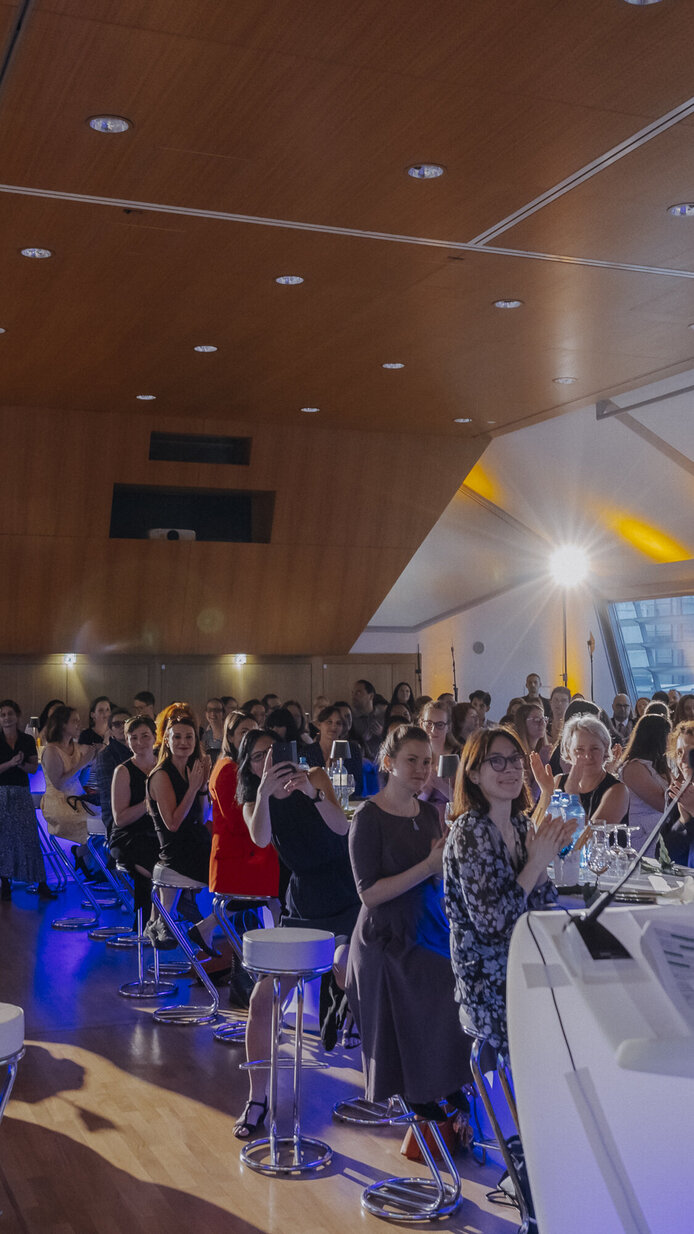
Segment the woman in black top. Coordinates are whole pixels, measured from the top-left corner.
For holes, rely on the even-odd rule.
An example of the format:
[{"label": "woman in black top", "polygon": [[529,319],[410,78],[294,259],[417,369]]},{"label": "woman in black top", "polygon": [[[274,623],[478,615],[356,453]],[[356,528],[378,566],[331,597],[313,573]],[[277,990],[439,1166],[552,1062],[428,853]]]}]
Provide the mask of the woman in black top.
[{"label": "woman in black top", "polygon": [[[202,757],[196,721],[190,710],[179,709],[172,712],[165,730],[156,766],[147,779],[147,798],[160,846],[157,866],[163,867],[169,881],[180,884],[182,888],[190,885],[189,879],[205,887],[208,883],[211,836],[203,821],[203,805],[210,768],[209,758]],[[208,955],[219,956],[211,943],[217,919],[212,914],[189,929],[189,938]],[[166,910],[173,909],[179,894],[171,889],[162,889],[161,898]],[[168,941],[159,926],[160,943]],[[175,875],[184,876],[179,881]]]},{"label": "woman in black top", "polygon": [[[261,729],[247,733],[240,746],[237,795],[254,843],[263,848],[273,842],[281,860],[292,871],[286,897],[287,913],[280,924],[326,930],[336,934],[334,977],[340,989],[344,988],[349,939],[358,915],[360,905],[350,863],[347,838],[349,823],[336,801],[329,778],[322,767],[308,771],[288,762],[273,766],[271,751],[275,734]],[[247,1059],[267,1057],[273,982],[264,978],[256,983],[251,997],[246,1036]],[[250,1070],[250,1098],[233,1131],[237,1138],[248,1139],[262,1123],[267,1112],[266,1071]]]},{"label": "woman in black top", "polygon": [[21,709],[11,698],[0,701],[0,870],[1,882],[0,899],[10,901],[12,879],[29,883],[37,883],[39,897],[46,899],[56,898],[56,893],[47,887],[45,867],[38,836],[36,815],[29,787],[29,775],[36,771],[38,764],[36,743],[33,738],[17,728]]},{"label": "woman in black top", "polygon": [[155,723],[148,715],[130,717],[125,723],[125,737],[133,758],[115,768],[110,791],[114,823],[110,839],[110,851],[115,860],[128,867],[133,877],[135,911],[142,907],[145,918],[155,921],[156,915],[151,909],[151,875],[159,855],[159,843],[152,818],[147,811],[146,802],[147,779],[157,763],[154,753]]},{"label": "woman in black top", "polygon": [[610,734],[601,721],[591,715],[578,715],[566,721],[562,732],[561,749],[562,758],[571,764],[568,775],[561,774],[555,778],[554,787],[570,794],[578,794],[588,822],[598,818],[609,825],[629,823],[629,790],[618,778],[607,771],[606,766],[611,754]]},{"label": "woman in black top", "polygon": [[108,742],[110,736],[109,723],[111,712],[111,703],[107,696],[100,696],[91,702],[89,716],[89,726],[79,734],[79,744],[88,746],[93,744],[100,745]]}]

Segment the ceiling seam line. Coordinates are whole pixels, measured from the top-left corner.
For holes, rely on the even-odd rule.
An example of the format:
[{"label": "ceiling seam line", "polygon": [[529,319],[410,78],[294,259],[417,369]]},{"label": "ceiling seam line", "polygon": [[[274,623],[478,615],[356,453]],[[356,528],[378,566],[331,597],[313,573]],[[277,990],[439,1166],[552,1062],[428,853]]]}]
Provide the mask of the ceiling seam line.
[{"label": "ceiling seam line", "polygon": [[500,256],[509,256],[525,259],[596,268],[610,269],[668,277],[694,279],[694,270],[645,266],[565,255],[478,245],[467,242],[439,240],[432,238],[412,236],[289,220],[157,203],[40,189],[24,186],[0,184],[0,193],[95,205],[133,209],[179,216],[241,223],[324,234],[382,241]]},{"label": "ceiling seam line", "polygon": [[675,447],[671,446],[667,441],[625,411],[620,417],[619,422],[676,465],[690,475],[694,475],[694,462]]},{"label": "ceiling seam line", "polygon": [[668,130],[694,113],[694,97],[637,132],[552,187],[496,224],[474,237],[471,243],[481,247],[488,241],[510,229],[616,163],[626,156]]}]

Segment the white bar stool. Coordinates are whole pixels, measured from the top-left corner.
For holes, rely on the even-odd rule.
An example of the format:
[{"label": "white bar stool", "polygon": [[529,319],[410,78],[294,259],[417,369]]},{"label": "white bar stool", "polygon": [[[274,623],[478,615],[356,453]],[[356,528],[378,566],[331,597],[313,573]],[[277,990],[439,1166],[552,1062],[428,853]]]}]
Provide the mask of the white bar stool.
[{"label": "white bar stool", "polygon": [[[332,1157],[332,1150],[326,1142],[302,1136],[300,1119],[303,1036],[303,1002],[305,981],[330,971],[333,963],[335,942],[334,935],[325,931],[287,927],[247,931],[243,938],[243,964],[255,977],[272,976],[273,982],[272,1022],[269,1095],[270,1135],[245,1146],[241,1153],[241,1160],[252,1169],[265,1174],[293,1175],[315,1170],[328,1164]],[[297,1009],[293,1060],[285,1060],[293,1069],[293,1087],[292,1136],[280,1137],[277,1130],[278,1071],[285,1061],[279,1059],[279,1050],[282,976],[297,981]],[[243,1069],[268,1068],[268,1060],[254,1060],[242,1065]]]},{"label": "white bar stool", "polygon": [[15,1005],[0,1003],[0,1065],[7,1068],[2,1088],[0,1092],[0,1122],[1,1122],[14,1085],[18,1063],[25,1053],[24,1042],[24,1011]]},{"label": "white bar stool", "polygon": [[171,874],[164,866],[155,865],[152,878],[152,901],[210,997],[210,1005],[178,1005],[170,1007],[160,1007],[153,1013],[153,1020],[159,1023],[183,1025],[198,1025],[214,1023],[217,1019],[219,1006],[219,994],[203,966],[197,959],[195,950],[186,933],[180,926],[174,915],[174,907],[170,911],[164,907],[160,894],[161,889],[168,889],[179,893],[185,889],[202,890],[206,885],[176,873],[175,877],[177,881],[173,881]]}]

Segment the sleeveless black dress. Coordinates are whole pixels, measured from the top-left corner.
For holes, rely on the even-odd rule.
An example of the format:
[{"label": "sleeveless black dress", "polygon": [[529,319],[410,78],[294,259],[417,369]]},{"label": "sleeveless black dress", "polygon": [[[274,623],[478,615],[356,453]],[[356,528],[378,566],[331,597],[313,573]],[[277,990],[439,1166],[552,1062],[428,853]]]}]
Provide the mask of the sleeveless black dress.
[{"label": "sleeveless black dress", "polygon": [[[601,800],[610,787],[622,782],[610,773],[606,772],[602,780],[591,792],[579,794],[581,803],[585,812],[587,820],[595,817]],[[562,774],[560,778],[558,787],[564,791],[568,774]],[[629,821],[629,806],[619,824],[628,825]]]},{"label": "sleeveless black dress", "polygon": [[[202,821],[202,806],[200,797],[196,796],[187,814],[176,831],[169,830],[163,820],[157,804],[151,796],[148,785],[147,799],[160,845],[158,860],[162,865],[196,881],[204,884],[208,883],[211,846],[211,835]],[[188,783],[170,761],[156,770],[168,775],[173,788],[177,805],[181,803],[188,789]]]},{"label": "sleeveless black dress", "polygon": [[109,845],[112,856],[124,865],[131,867],[137,864],[151,872],[159,857],[159,842],[152,818],[148,813],[145,805],[147,776],[129,760],[123,764],[128,774],[130,782],[130,805],[142,803],[143,809],[142,814],[132,823],[124,827],[113,826]]}]

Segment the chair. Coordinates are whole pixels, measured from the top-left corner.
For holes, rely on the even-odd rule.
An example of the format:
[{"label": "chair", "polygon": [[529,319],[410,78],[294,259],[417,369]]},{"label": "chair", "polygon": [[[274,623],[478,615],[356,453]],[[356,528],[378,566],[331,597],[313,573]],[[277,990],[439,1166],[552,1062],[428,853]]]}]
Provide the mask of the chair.
[{"label": "chair", "polygon": [[49,835],[49,842],[54,859],[66,873],[66,881],[71,877],[79,886],[84,898],[81,906],[92,909],[89,916],[73,914],[63,918],[55,918],[51,924],[52,928],[60,930],[92,930],[98,926],[103,905],[98,902],[79,870],[71,865],[65,852],[58,839],[55,835]]},{"label": "chair", "polygon": [[[243,895],[216,892],[213,898],[213,912],[224,934],[240,962],[243,963],[243,947],[242,936],[238,933],[233,920],[234,913],[263,907],[270,902],[271,897]],[[214,1031],[215,1040],[237,1044],[245,1041],[246,1019],[228,1020]]]},{"label": "chair", "polygon": [[[393,1100],[400,1107],[401,1115],[390,1121],[410,1123],[424,1163],[428,1168],[430,1177],[413,1176],[389,1178],[365,1188],[360,1202],[366,1210],[383,1219],[399,1223],[411,1223],[427,1221],[449,1216],[459,1208],[462,1198],[460,1177],[436,1122],[423,1123],[418,1121],[402,1096],[396,1095]],[[442,1176],[423,1131],[426,1124],[440,1154],[450,1180],[446,1181]]]},{"label": "chair", "polygon": [[[482,1069],[480,1059],[486,1043],[484,1036],[478,1033],[461,1004],[459,1009],[462,1027],[466,1034],[473,1039],[470,1059],[472,1072],[476,1087],[495,1136],[495,1142],[491,1144],[483,1144],[482,1148],[498,1148],[509,1176],[522,1221],[517,1234],[528,1234],[531,1220],[513,1156],[506,1138],[503,1133],[492,1099],[492,1093]],[[517,1113],[511,1085],[510,1071],[504,1055],[496,1054],[493,1070],[497,1072],[514,1124],[518,1130]]]},{"label": "chair", "polygon": [[[186,1025],[197,1025],[214,1023],[218,1016],[219,994],[203,966],[197,958],[195,950],[174,915],[175,904],[181,891],[186,888],[202,890],[205,884],[183,876],[160,865],[155,865],[152,879],[152,901],[198,977],[209,995],[209,1005],[181,1005],[157,1008],[152,1018],[159,1023]],[[172,909],[165,908],[160,895],[161,890],[172,890],[177,893]]]},{"label": "chair", "polygon": [[[241,1065],[244,1069],[269,1067],[269,1136],[245,1145],[241,1153],[241,1160],[252,1169],[265,1174],[300,1175],[327,1165],[332,1157],[332,1149],[325,1142],[303,1136],[301,1128],[301,1079],[303,1060],[303,1002],[305,981],[331,971],[334,957],[334,935],[324,931],[289,927],[247,931],[243,938],[243,964],[255,977],[270,976],[273,982],[271,1049],[270,1060],[253,1060]],[[281,983],[283,977],[295,980],[297,985],[297,1009],[293,1060],[279,1059]],[[278,1071],[285,1064],[293,1067],[292,1136],[278,1136]],[[325,1067],[325,1063],[319,1062],[316,1066]]]},{"label": "chair", "polygon": [[18,1063],[25,1053],[24,1042],[24,1013],[22,1009],[10,1004],[0,1003],[0,1065],[7,1068],[0,1094],[0,1122],[1,1122],[15,1082]]},{"label": "chair", "polygon": [[125,983],[119,987],[119,994],[124,997],[132,999],[145,999],[166,996],[175,992],[178,988],[174,983],[160,979],[158,950],[154,947],[154,974],[153,979],[145,976],[144,967],[144,947],[149,941],[143,932],[143,914],[141,906],[137,911],[137,928],[136,941],[138,956],[138,976],[137,980]]}]

